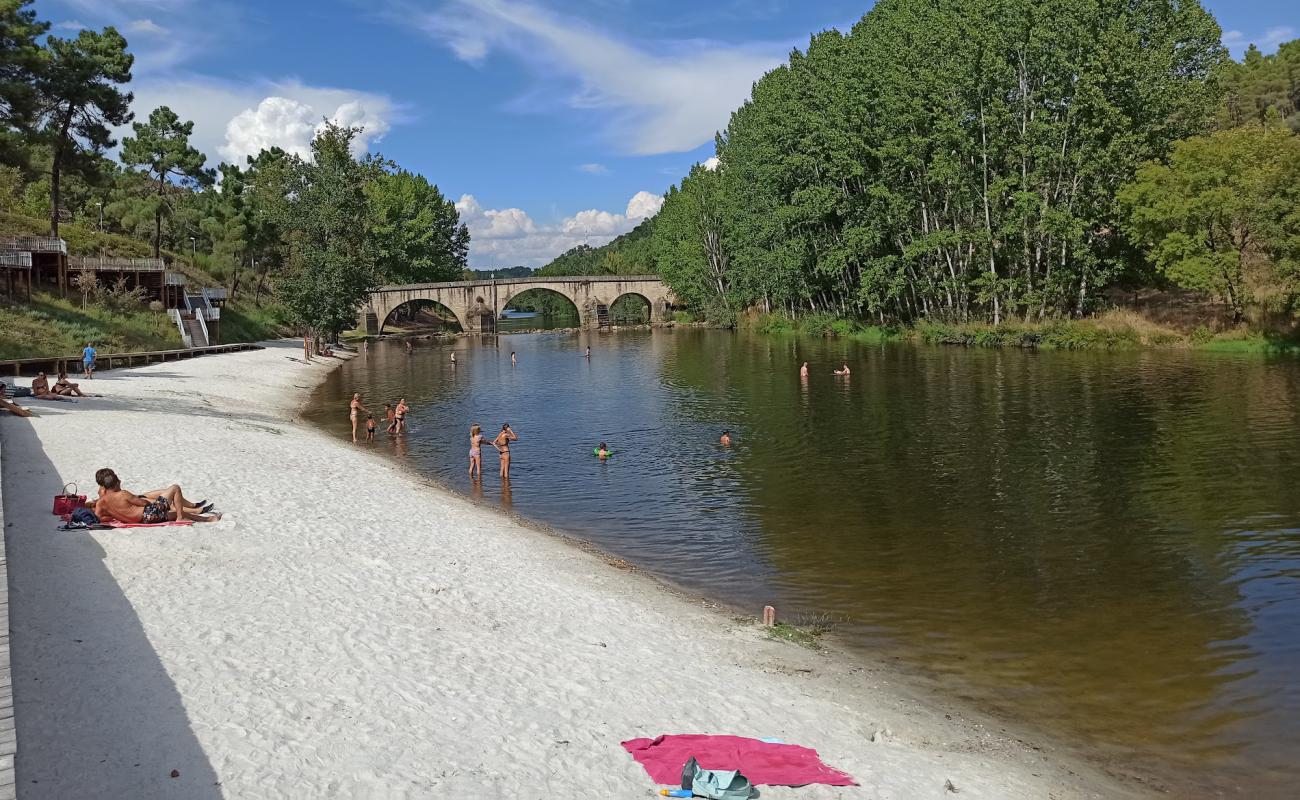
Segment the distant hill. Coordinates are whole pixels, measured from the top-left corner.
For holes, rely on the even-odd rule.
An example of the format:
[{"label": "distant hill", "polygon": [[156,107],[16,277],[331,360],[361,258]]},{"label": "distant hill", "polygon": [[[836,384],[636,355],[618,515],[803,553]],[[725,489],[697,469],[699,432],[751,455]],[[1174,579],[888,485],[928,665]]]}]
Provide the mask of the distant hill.
[{"label": "distant hill", "polygon": [[656,274],[651,238],[654,217],[645,220],[632,230],[599,247],[580,245],[564,253],[535,273],[540,276]]},{"label": "distant hill", "polygon": [[483,270],[466,270],[466,280],[482,280],[531,277],[535,272],[533,268],[522,266],[514,266]]}]

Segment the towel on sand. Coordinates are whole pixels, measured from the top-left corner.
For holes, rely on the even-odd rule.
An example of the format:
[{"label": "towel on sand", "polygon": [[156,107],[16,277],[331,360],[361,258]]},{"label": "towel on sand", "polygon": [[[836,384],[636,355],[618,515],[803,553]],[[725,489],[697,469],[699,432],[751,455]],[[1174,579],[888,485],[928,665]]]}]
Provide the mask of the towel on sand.
[{"label": "towel on sand", "polygon": [[683,765],[694,756],[702,768],[715,770],[738,770],[755,785],[801,786],[811,784],[823,784],[835,786],[857,785],[852,776],[823,764],[815,750],[795,745],[765,742],[749,738],[727,735],[662,735],[654,739],[642,738],[625,741],[621,744],[646,770],[652,780],[660,784],[680,785]]},{"label": "towel on sand", "polygon": [[[130,523],[112,519],[103,519],[101,524],[114,528],[155,527],[184,526],[194,525],[194,522],[190,520],[172,521],[157,523]],[[60,517],[65,522],[70,521],[71,514],[65,514]]]}]

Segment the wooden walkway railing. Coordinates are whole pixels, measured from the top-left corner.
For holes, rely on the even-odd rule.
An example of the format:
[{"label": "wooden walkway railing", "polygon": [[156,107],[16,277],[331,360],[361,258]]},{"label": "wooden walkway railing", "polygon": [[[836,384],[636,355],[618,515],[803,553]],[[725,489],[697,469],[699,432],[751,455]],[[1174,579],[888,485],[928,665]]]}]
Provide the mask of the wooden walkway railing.
[{"label": "wooden walkway railing", "polygon": [[[96,359],[96,370],[173,360],[178,360],[214,354],[263,349],[260,345],[249,343],[233,343],[185,349],[128,353],[99,354]],[[40,358],[0,360],[0,374],[21,375],[24,369],[32,374],[42,370],[52,375],[64,370],[71,374],[80,372],[82,361],[80,356],[56,356]]]},{"label": "wooden walkway railing", "polygon": [[9,644],[10,636],[8,601],[9,596],[5,544],[2,532],[6,530],[3,509],[3,496],[0,494],[0,800],[13,800],[16,796],[16,784],[15,761],[17,749]]}]

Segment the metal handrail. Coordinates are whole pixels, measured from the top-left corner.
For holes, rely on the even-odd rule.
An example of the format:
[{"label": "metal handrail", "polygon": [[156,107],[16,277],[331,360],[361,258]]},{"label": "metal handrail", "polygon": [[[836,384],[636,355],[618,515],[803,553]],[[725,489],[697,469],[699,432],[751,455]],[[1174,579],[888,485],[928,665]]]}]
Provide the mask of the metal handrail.
[{"label": "metal handrail", "polygon": [[192,340],[185,328],[181,312],[177,309],[168,309],[169,316],[176,325],[181,336],[185,348],[189,349],[193,347]]},{"label": "metal handrail", "polygon": [[20,250],[30,252],[57,252],[67,254],[67,243],[60,238],[48,237],[19,236],[0,237],[0,249],[7,250]]},{"label": "metal handrail", "polygon": [[32,268],[32,257],[30,252],[22,251],[16,252],[0,252],[0,266],[18,268]]},{"label": "metal handrail", "polygon": [[164,277],[165,285],[172,286],[183,286],[187,285],[187,277],[182,273],[171,271],[166,271]]},{"label": "metal handrail", "polygon": [[162,258],[138,258],[87,256],[70,256],[68,265],[73,269],[88,269],[100,271],[164,271],[166,267]]},{"label": "metal handrail", "polygon": [[211,339],[203,313],[195,313],[195,319],[197,320],[203,335],[203,346],[206,346],[211,343]]}]

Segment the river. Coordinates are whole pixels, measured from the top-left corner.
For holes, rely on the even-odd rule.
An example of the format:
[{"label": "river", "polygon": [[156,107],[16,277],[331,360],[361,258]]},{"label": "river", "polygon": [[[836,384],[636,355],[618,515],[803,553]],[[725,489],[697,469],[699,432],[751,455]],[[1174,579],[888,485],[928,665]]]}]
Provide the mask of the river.
[{"label": "river", "polygon": [[[417,342],[412,356],[397,342],[377,342],[320,387],[306,416],[340,435],[347,430],[347,397],[359,390],[373,411],[403,395],[413,407],[408,435],[369,444],[459,492],[568,531],[682,586],[754,613],[770,603],[790,621],[830,620],[842,640],[941,692],[1056,735],[1121,771],[1199,796],[1293,797],[1300,766],[1300,361],[1185,351],[1070,353],[925,347],[757,336],[709,329],[540,334]],[[498,480],[495,452],[486,447],[481,487],[465,475],[469,424],[477,421],[491,437],[507,420],[519,435],[509,487]],[[603,439],[615,455],[602,464],[591,451]],[[844,362],[852,368],[849,379],[830,374]],[[729,449],[717,441],[724,428],[735,437]]]}]

